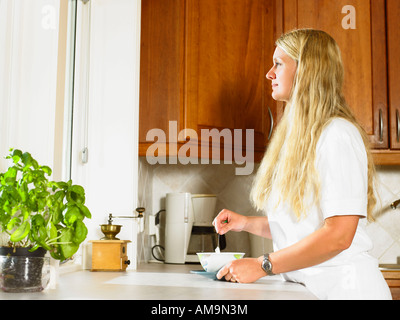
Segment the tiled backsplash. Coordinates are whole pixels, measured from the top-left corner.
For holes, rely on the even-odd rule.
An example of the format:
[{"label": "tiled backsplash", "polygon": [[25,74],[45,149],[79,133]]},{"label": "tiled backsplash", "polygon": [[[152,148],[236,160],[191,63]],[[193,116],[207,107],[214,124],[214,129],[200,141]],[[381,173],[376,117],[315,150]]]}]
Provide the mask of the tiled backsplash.
[{"label": "tiled backsplash", "polygon": [[370,252],[373,256],[379,259],[380,263],[396,263],[400,257],[400,207],[394,210],[390,208],[390,204],[394,201],[400,198],[400,166],[377,166],[377,178],[378,182],[377,191],[379,198],[379,204],[375,213],[375,222],[368,224],[367,231],[371,238],[374,244],[374,249]]},{"label": "tiled backsplash", "polygon": [[[139,167],[139,204],[145,207],[147,213],[154,214],[165,207],[165,194],[173,192],[208,193],[217,195],[216,213],[225,208],[246,215],[261,215],[261,213],[254,210],[249,200],[249,196],[252,180],[257,170],[256,166],[252,175],[242,176],[235,175],[235,165],[215,164],[184,165],[180,164],[170,165],[149,165],[145,158],[140,158]],[[379,259],[380,263],[396,263],[400,253],[400,208],[394,210],[390,208],[390,203],[400,198],[400,166],[389,167],[377,167],[378,175],[378,186],[377,191],[380,198],[381,206],[377,209],[375,222],[368,224],[367,231],[375,245],[370,254]],[[272,243],[243,232],[239,233],[231,232],[227,234],[227,250],[246,252],[246,256],[257,256],[272,249]]]}]

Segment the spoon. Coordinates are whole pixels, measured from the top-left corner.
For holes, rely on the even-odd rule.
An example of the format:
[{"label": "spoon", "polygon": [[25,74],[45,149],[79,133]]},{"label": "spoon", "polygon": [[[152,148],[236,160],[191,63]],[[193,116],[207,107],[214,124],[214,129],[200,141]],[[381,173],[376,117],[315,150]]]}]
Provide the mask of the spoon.
[{"label": "spoon", "polygon": [[219,253],[226,248],[226,241],[225,234],[222,235],[218,234],[217,246],[215,250],[216,253]]},{"label": "spoon", "polygon": [[[219,253],[226,248],[226,241],[225,234],[221,235],[218,232],[218,239],[217,246],[215,250],[216,253]],[[226,220],[222,222],[225,223],[227,223],[227,220]]]}]

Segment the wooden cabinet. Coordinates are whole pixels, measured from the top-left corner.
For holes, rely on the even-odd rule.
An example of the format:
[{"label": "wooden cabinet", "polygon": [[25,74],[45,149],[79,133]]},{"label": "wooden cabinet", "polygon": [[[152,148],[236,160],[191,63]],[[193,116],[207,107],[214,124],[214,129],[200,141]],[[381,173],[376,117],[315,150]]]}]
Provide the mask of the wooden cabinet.
[{"label": "wooden cabinet", "polygon": [[[387,48],[388,92],[388,123],[389,149],[383,150],[374,150],[375,162],[379,164],[396,165],[400,165],[400,84],[400,61],[399,57],[400,53],[400,23],[399,19],[400,13],[400,1],[396,0],[386,0],[386,14]],[[381,65],[380,69],[383,69]]]},{"label": "wooden cabinet", "polygon": [[400,120],[397,116],[400,103],[399,76],[399,61],[398,57],[400,53],[399,40],[399,0],[339,0],[335,1],[323,0],[283,0],[283,28],[285,32],[295,28],[315,28],[323,30],[333,36],[340,46],[345,69],[345,77],[344,90],[347,102],[353,110],[358,120],[369,135],[375,163],[383,165],[400,165],[400,144],[397,140],[398,125]]},{"label": "wooden cabinet", "polygon": [[[276,117],[276,102],[272,100],[270,83],[265,76],[272,64],[272,58],[276,36],[275,27],[277,17],[275,1],[252,0],[142,0],[141,76],[140,103],[140,155],[145,156],[148,148],[154,141],[146,141],[146,134],[155,127],[165,131],[168,148],[164,151],[170,155],[176,154],[181,145],[187,142],[187,137],[191,134],[190,141],[215,147],[215,143],[210,139],[201,139],[201,131],[216,129],[221,133],[224,129],[232,139],[230,145],[245,150],[246,129],[254,129],[254,150],[259,160],[263,154],[269,137],[272,124],[272,117]],[[175,132],[170,131],[171,121],[176,121],[176,131],[180,132],[184,129],[193,129],[196,134],[188,130],[177,139]],[[235,139],[234,130],[241,130],[242,139]],[[217,141],[223,148],[225,141],[222,139]],[[209,153],[209,158],[213,158],[213,149]],[[201,154],[189,154],[196,157]],[[221,159],[225,155],[221,151]]]},{"label": "wooden cabinet", "polygon": [[[199,148],[189,156],[200,157],[200,145],[212,145],[210,138],[201,139],[201,130],[228,130],[234,147],[244,150],[246,129],[254,129],[254,149],[256,162],[261,159],[271,133],[283,112],[283,103],[272,100],[270,83],[265,76],[271,66],[275,40],[282,33],[295,28],[311,27],[324,30],[333,36],[341,48],[345,70],[344,89],[347,101],[369,136],[376,164],[400,164],[400,92],[399,83],[400,65],[399,26],[400,2],[396,0],[213,0],[142,0],[142,9],[139,155],[143,156],[156,139],[147,140],[146,134],[156,127],[166,135],[159,142],[166,142],[166,149],[158,148],[158,155],[177,155],[180,147],[189,141],[197,144]],[[233,132],[236,128],[242,131],[242,141],[235,141]],[[215,157],[224,159],[224,140],[220,136],[221,152]],[[213,148],[205,158],[213,158]]]},{"label": "wooden cabinet", "polygon": [[373,148],[378,149],[388,149],[388,128],[386,124],[388,120],[387,93],[386,56],[385,21],[385,0],[338,0],[334,1],[328,0],[285,0],[284,7],[284,30],[288,31],[295,28],[312,28],[324,30],[337,41],[340,48],[345,69],[345,76],[344,91],[347,102],[370,137]]},{"label": "wooden cabinet", "polygon": [[388,64],[389,86],[389,95],[390,139],[390,145],[391,149],[400,149],[400,18],[400,1],[396,0],[387,0],[387,21],[388,53]]},{"label": "wooden cabinet", "polygon": [[[185,109],[187,116],[185,120],[186,127],[200,129],[229,129],[232,133],[236,129],[254,129],[255,150],[263,152],[266,144],[268,115],[267,110],[272,107],[272,102],[266,92],[268,82],[265,75],[272,62],[273,46],[274,40],[273,25],[267,25],[265,9],[266,2],[261,0],[187,0],[187,20],[186,71],[187,72],[186,87],[187,96]],[[242,140],[233,142],[241,144]]]},{"label": "wooden cabinet", "polygon": [[381,271],[388,285],[392,295],[392,299],[395,300],[400,300],[400,271],[398,270],[392,270],[388,269],[390,270],[383,270]]},{"label": "wooden cabinet", "polygon": [[139,120],[139,155],[145,156],[148,147],[151,143],[147,142],[146,136],[149,131],[156,127],[168,133],[169,121],[177,121],[179,130],[184,126],[184,79],[185,25],[184,16],[185,8],[183,0],[142,0],[141,29],[140,97]]}]

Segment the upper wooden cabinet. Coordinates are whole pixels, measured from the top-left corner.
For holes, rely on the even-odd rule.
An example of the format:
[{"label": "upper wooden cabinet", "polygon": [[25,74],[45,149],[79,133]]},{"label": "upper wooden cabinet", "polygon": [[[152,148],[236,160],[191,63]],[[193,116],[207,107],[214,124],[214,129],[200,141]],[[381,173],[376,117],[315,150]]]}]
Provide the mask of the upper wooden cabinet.
[{"label": "upper wooden cabinet", "polygon": [[[270,82],[264,77],[271,66],[274,49],[276,16],[275,1],[250,0],[142,0],[142,9],[140,120],[140,155],[145,155],[147,149],[153,142],[146,141],[146,133],[155,128],[162,129],[166,134],[168,145],[166,152],[170,155],[178,151],[169,135],[170,121],[176,121],[178,132],[185,129],[193,129],[197,134],[189,140],[211,145],[212,141],[201,141],[201,130],[229,129],[235,148],[245,149],[246,129],[254,129],[254,149],[256,161],[262,157],[270,134],[273,120],[277,113],[276,102],[272,99]],[[243,140],[234,139],[234,133],[237,129],[241,130]],[[187,141],[181,136],[177,142],[178,148]],[[221,139],[221,147],[226,143]],[[191,135],[189,131],[184,136]]]},{"label": "upper wooden cabinet", "polygon": [[390,127],[390,145],[391,149],[400,149],[400,0],[387,0],[387,26],[388,48],[388,62],[389,84],[389,105]]},{"label": "upper wooden cabinet", "polygon": [[[140,100],[139,155],[144,156],[154,141],[146,141],[146,134],[157,127],[165,133],[167,148],[158,150],[159,154],[176,155],[180,147],[187,143],[187,136],[199,146],[211,143],[201,139],[201,129],[229,130],[232,138],[234,129],[242,130],[243,140],[247,129],[253,129],[255,160],[261,159],[271,133],[283,112],[284,105],[271,99],[271,82],[264,77],[271,66],[275,40],[281,33],[297,28],[314,28],[324,30],[334,37],[341,49],[345,70],[344,90],[347,101],[369,136],[376,164],[400,164],[400,87],[399,32],[400,0],[161,0],[142,0],[141,69]],[[245,143],[233,141],[235,148],[245,148]],[[189,154],[194,157],[200,157],[200,151]],[[178,126],[170,132],[171,121]],[[176,132],[183,132],[182,136],[176,139]],[[223,159],[223,152],[216,156]],[[211,149],[209,159],[213,154]]]},{"label": "upper wooden cabinet", "polygon": [[145,155],[149,144],[146,140],[146,135],[151,129],[158,128],[168,133],[169,121],[179,121],[179,126],[183,126],[184,96],[184,79],[185,71],[184,64],[185,42],[184,1],[174,0],[142,0],[141,30],[141,52],[140,75],[140,97],[139,120],[139,155]]},{"label": "upper wooden cabinet", "polygon": [[[267,36],[264,24],[264,1],[226,0],[187,0],[186,23],[187,28],[186,49],[186,110],[185,126],[189,128],[202,129],[209,129],[216,128],[220,130],[228,128],[232,133],[234,129],[255,129],[255,148],[263,150],[265,146],[265,109],[268,108],[264,95],[266,83],[265,76],[266,66],[264,40]],[[273,34],[268,39],[273,45]]]},{"label": "upper wooden cabinet", "polygon": [[373,148],[386,149],[389,145],[387,120],[388,122],[387,91],[386,50],[385,25],[385,0],[285,0],[284,25],[285,31],[297,28],[313,28],[325,31],[336,40],[341,50],[345,71],[345,77],[344,90],[346,99],[361,124],[369,135]]}]

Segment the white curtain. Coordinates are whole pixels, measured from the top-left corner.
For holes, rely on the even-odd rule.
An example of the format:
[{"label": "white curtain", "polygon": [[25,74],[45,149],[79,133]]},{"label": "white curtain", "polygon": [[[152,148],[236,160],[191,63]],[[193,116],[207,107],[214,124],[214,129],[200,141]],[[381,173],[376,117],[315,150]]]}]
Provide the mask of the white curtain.
[{"label": "white curtain", "polygon": [[53,167],[56,100],[59,14],[60,0],[0,0],[0,172],[4,171],[8,164],[4,159],[11,147],[29,151],[40,163]]}]

